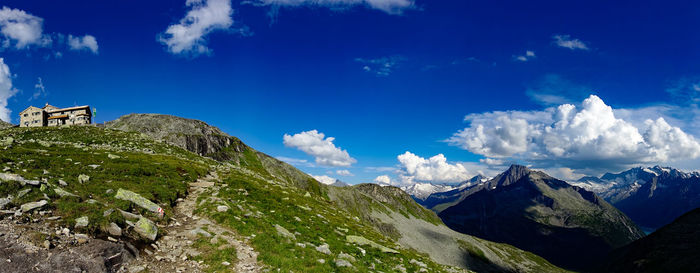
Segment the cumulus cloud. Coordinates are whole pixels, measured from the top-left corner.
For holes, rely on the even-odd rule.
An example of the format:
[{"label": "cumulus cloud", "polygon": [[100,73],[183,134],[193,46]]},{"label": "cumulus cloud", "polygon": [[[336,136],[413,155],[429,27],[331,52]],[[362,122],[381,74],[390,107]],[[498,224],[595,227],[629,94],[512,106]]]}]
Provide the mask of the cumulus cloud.
[{"label": "cumulus cloud", "polygon": [[22,10],[3,7],[0,11],[0,32],[3,36],[2,47],[13,47],[17,49],[22,49],[31,45],[44,46],[51,44],[51,38],[47,35],[43,34],[43,19],[39,17],[30,14]]},{"label": "cumulus cloud", "polygon": [[337,175],[346,176],[354,176],[354,174],[353,174],[348,170],[337,170],[336,173]]},{"label": "cumulus cloud", "polygon": [[18,90],[13,87],[12,80],[12,75],[8,66],[4,63],[4,59],[0,57],[0,120],[8,122],[12,122],[10,117],[11,111],[8,107],[8,100],[16,94],[17,94]]},{"label": "cumulus cloud", "polygon": [[173,54],[191,54],[193,57],[201,54],[208,54],[211,52],[207,45],[207,35],[218,30],[228,30],[233,24],[232,15],[233,11],[230,0],[186,0],[186,6],[190,8],[186,15],[177,24],[171,25],[167,28],[165,32],[159,35],[158,39],[162,44],[166,45],[169,52]]},{"label": "cumulus cloud", "polygon": [[588,46],[582,41],[578,39],[571,38],[571,36],[569,35],[555,35],[551,37],[554,41],[552,42],[559,47],[567,48],[573,50],[589,50]]},{"label": "cumulus cloud", "polygon": [[85,50],[91,51],[94,54],[98,54],[98,46],[97,41],[95,37],[91,35],[85,35],[81,37],[79,36],[68,35],[68,40],[67,40],[70,50],[78,51]]},{"label": "cumulus cloud", "polygon": [[346,167],[356,163],[356,159],[350,157],[347,151],[335,146],[333,142],[336,138],[330,137],[326,138],[324,134],[319,132],[316,130],[311,130],[292,135],[285,134],[283,138],[284,145],[288,147],[296,148],[310,155],[315,157],[315,162],[320,165]]},{"label": "cumulus cloud", "polygon": [[265,6],[269,6],[273,8],[273,16],[280,7],[323,7],[335,10],[343,10],[358,6],[362,6],[373,9],[379,10],[392,15],[399,15],[406,11],[415,7],[414,0],[253,0],[252,3],[256,5]]},{"label": "cumulus cloud", "polygon": [[[12,48],[18,50],[26,49],[32,46],[50,48],[54,45],[52,37],[57,39],[56,45],[67,46],[72,50],[88,50],[96,54],[98,50],[98,46],[96,38],[91,35],[85,35],[81,37],[68,35],[68,39],[65,39],[65,35],[60,33],[55,33],[47,34],[43,32],[43,18],[31,14],[23,10],[4,7],[0,11],[0,34],[2,38],[0,41],[0,48]],[[57,51],[53,54],[57,58],[62,57],[61,53]]]},{"label": "cumulus cloud", "polygon": [[336,179],[325,175],[316,176],[312,175],[313,178],[322,183],[328,185],[330,185],[336,182]]},{"label": "cumulus cloud", "polygon": [[521,111],[491,112],[467,115],[464,119],[470,123],[468,127],[459,131],[446,141],[451,144],[490,158],[518,158],[544,166],[562,165],[573,169],[597,166],[618,167],[638,164],[666,162],[677,160],[697,158],[700,154],[700,145],[693,136],[685,133],[680,128],[671,126],[662,118],[645,121],[644,125],[636,126],[632,123],[615,116],[615,111],[594,94],[585,99],[579,108],[571,104],[565,104],[540,111]]},{"label": "cumulus cloud", "polygon": [[405,61],[405,58],[401,56],[390,56],[388,57],[383,57],[374,59],[356,58],[355,61],[363,65],[362,69],[366,72],[374,74],[379,77],[387,77],[398,67]]},{"label": "cumulus cloud", "polygon": [[527,50],[524,55],[513,55],[513,59],[516,61],[525,62],[529,61],[535,58],[536,58],[535,52],[530,50]]},{"label": "cumulus cloud", "polygon": [[402,167],[400,175],[403,183],[408,184],[418,181],[431,182],[459,182],[467,180],[474,176],[466,167],[458,163],[452,164],[448,163],[446,158],[442,153],[429,158],[424,158],[407,151],[397,157]]},{"label": "cumulus cloud", "polygon": [[385,185],[398,186],[399,184],[397,181],[393,180],[387,175],[379,175],[381,176],[377,176],[374,180],[374,182],[381,185]]}]

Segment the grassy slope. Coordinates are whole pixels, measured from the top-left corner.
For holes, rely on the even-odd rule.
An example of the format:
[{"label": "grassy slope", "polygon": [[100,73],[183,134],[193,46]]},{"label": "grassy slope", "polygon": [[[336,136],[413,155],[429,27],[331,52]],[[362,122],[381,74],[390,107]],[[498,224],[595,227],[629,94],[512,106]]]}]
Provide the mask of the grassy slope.
[{"label": "grassy slope", "polygon": [[[0,146],[0,169],[6,169],[8,173],[18,174],[27,179],[46,181],[47,188],[41,192],[40,187],[5,181],[0,184],[0,196],[15,195],[19,190],[32,189],[27,195],[15,199],[10,206],[18,206],[24,203],[43,199],[45,194],[50,198],[49,207],[55,209],[54,215],[63,216],[58,224],[72,227],[76,218],[88,215],[91,224],[83,231],[98,232],[99,228],[113,221],[125,227],[124,220],[119,213],[113,213],[105,217],[102,212],[111,209],[119,209],[139,213],[154,220],[159,220],[154,215],[128,202],[114,198],[116,191],[121,188],[136,192],[158,204],[165,210],[165,221],[170,214],[177,198],[183,197],[186,193],[188,183],[195,180],[208,171],[208,167],[213,161],[196,156],[187,151],[165,144],[156,142],[139,134],[108,130],[91,127],[71,127],[69,128],[16,128],[0,130],[0,139],[13,139],[11,146]],[[79,197],[60,197],[55,192],[57,186]],[[89,175],[89,182],[78,183],[79,175]],[[68,186],[60,186],[59,180],[65,181]]]},{"label": "grassy slope", "polygon": [[[113,198],[114,193],[106,194],[108,189],[115,191],[120,187],[134,191],[159,204],[165,209],[167,217],[175,200],[186,193],[187,183],[206,173],[210,168],[218,166],[222,179],[220,190],[203,195],[198,213],[204,214],[246,236],[255,235],[250,243],[260,252],[259,260],[271,268],[297,272],[360,271],[376,270],[390,272],[404,268],[410,271],[420,271],[422,262],[430,272],[450,271],[456,269],[435,263],[427,254],[411,249],[412,245],[399,245],[403,230],[395,228],[398,220],[408,220],[434,227],[444,228],[435,214],[421,207],[397,189],[363,185],[346,188],[331,187],[319,183],[306,174],[287,164],[254,150],[239,141],[221,151],[231,162],[222,164],[140,134],[90,127],[71,127],[67,128],[8,129],[0,131],[0,139],[11,136],[15,142],[0,153],[0,168],[9,167],[11,173],[17,173],[29,179],[46,179],[49,185],[57,185],[60,178],[69,184],[63,189],[81,196],[77,198],[60,198],[50,189],[45,192],[52,200],[49,206],[62,216],[62,225],[73,226],[75,218],[85,215],[90,217],[89,232],[99,232],[99,227],[113,221],[124,227],[124,221],[117,213],[104,218],[101,213],[110,208],[131,210],[157,220],[153,215],[130,204]],[[559,271],[541,258],[512,247],[488,242],[475,243],[478,239],[468,236],[461,247],[465,253],[474,253],[467,260],[479,259],[479,251],[485,252],[483,264],[498,264],[499,269],[550,271]],[[370,246],[358,246],[346,242],[346,235],[358,235],[390,248],[399,250],[398,254],[384,253]],[[203,241],[197,245],[209,256],[203,259],[214,268],[220,256],[230,256]],[[333,260],[342,252],[356,257],[353,269],[337,268]],[[275,223],[296,234],[296,240],[288,240],[276,234]],[[36,187],[14,205],[44,197]],[[5,194],[19,191],[18,185],[4,182],[0,184],[0,193]],[[317,246],[326,242],[334,254],[326,255],[316,251],[312,245]],[[79,174],[88,174],[91,182],[81,184],[76,181]],[[218,204],[232,208],[224,213],[216,211]],[[382,221],[378,215],[391,215],[392,219]],[[90,198],[106,205],[88,203]],[[109,154],[121,156],[117,159],[109,159]],[[317,259],[325,259],[325,263],[319,263]],[[94,169],[89,164],[101,165]],[[307,244],[303,248],[295,243]],[[476,262],[467,262],[468,267]]]}]

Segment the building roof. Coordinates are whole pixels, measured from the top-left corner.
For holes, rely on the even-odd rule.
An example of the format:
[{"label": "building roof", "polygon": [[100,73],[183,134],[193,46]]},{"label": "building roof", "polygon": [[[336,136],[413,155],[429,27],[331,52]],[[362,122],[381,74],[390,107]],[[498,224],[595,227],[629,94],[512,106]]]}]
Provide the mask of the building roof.
[{"label": "building roof", "polygon": [[50,120],[55,119],[68,118],[68,115],[57,115],[59,116],[53,116],[47,118]]},{"label": "building roof", "polygon": [[29,107],[19,113],[19,115],[21,115],[25,112],[33,108],[36,109],[37,109],[41,110],[42,109],[37,107],[31,106],[29,106]]},{"label": "building roof", "polygon": [[[65,108],[61,108],[49,111],[47,112],[50,113],[59,112],[63,111],[67,111],[83,109],[89,109],[89,106],[87,105],[83,106],[78,106]],[[88,112],[90,112],[89,110]]]},{"label": "building roof", "polygon": [[52,105],[48,104],[50,103],[45,103],[47,104],[41,109],[45,109],[50,107],[53,108],[59,108]]}]

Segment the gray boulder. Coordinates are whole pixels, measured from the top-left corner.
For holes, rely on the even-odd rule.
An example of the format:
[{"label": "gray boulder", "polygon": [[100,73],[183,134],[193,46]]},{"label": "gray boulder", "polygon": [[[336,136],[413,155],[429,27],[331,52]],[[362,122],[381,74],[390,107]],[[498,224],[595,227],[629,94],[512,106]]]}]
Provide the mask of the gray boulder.
[{"label": "gray boulder", "polygon": [[131,202],[141,207],[154,213],[158,213],[160,207],[156,204],[149,200],[136,193],[126,190],[119,188],[115,197],[115,198]]},{"label": "gray boulder", "polygon": [[83,216],[78,218],[74,221],[76,221],[75,228],[84,228],[88,226],[89,224],[89,220],[88,216]]},{"label": "gray boulder", "polygon": [[21,206],[21,211],[24,213],[35,209],[40,208],[48,204],[49,203],[45,200],[39,200],[41,201],[26,203],[22,205]]},{"label": "gray boulder", "polygon": [[157,238],[158,230],[155,224],[150,220],[144,217],[140,217],[140,219],[136,222],[134,226],[134,230],[142,237],[151,241],[153,241]]}]

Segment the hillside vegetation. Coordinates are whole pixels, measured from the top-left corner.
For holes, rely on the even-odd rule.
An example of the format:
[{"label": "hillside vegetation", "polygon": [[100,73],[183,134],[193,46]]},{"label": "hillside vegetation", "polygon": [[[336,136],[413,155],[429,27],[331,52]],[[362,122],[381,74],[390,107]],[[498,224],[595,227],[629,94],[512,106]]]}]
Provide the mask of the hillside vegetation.
[{"label": "hillside vegetation", "polygon": [[[49,225],[72,228],[99,237],[107,235],[107,227],[113,223],[123,228],[124,234],[119,240],[150,242],[140,231],[132,215],[150,220],[158,227],[156,240],[160,240],[174,223],[173,207],[189,193],[188,185],[207,174],[216,173],[217,180],[197,197],[195,213],[201,217],[209,218],[252,246],[259,254],[257,258],[264,268],[286,272],[450,272],[465,270],[525,272],[557,272],[562,270],[535,255],[504,244],[493,243],[449,230],[432,211],[423,208],[398,188],[366,184],[340,188],[321,184],[308,175],[287,164],[255,150],[239,140],[203,123],[170,116],[134,115],[129,119],[123,118],[105,128],[88,127],[40,128],[11,128],[0,131],[0,167],[5,175],[0,178],[0,193],[10,200],[4,207],[15,213],[24,204],[46,200],[47,204],[35,210],[61,216]],[[205,271],[229,271],[234,269],[221,265],[231,261],[232,249],[219,249],[216,243],[201,235],[192,245],[200,250],[198,255],[187,256],[188,260],[201,260]],[[116,197],[120,189],[134,192],[164,209],[163,217],[144,207]],[[159,123],[148,119],[175,120],[180,126],[162,126],[155,130],[144,124]],[[37,214],[28,212],[20,217],[37,218]],[[86,226],[79,225],[85,215],[90,220]]]}]

